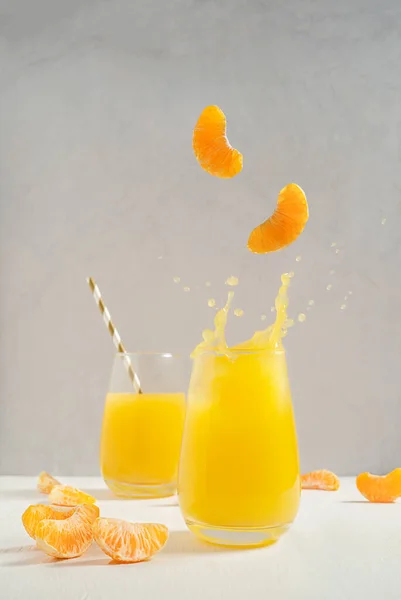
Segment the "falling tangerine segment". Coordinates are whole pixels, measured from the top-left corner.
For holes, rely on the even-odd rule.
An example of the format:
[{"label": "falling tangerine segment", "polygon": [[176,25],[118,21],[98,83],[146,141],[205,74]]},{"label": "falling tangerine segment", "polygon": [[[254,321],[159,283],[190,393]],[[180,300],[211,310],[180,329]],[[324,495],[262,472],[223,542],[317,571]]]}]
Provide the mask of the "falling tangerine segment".
[{"label": "falling tangerine segment", "polygon": [[340,482],[338,477],[333,472],[323,469],[301,475],[301,488],[304,489],[314,490],[331,491],[337,491],[340,486]]},{"label": "falling tangerine segment", "polygon": [[401,495],[401,468],[397,468],[386,475],[382,476],[373,475],[367,472],[359,474],[356,480],[357,488],[364,497],[371,502],[382,503],[394,503]]},{"label": "falling tangerine segment", "polygon": [[309,218],[309,211],[306,196],[303,190],[296,183],[290,183],[281,190],[278,197],[276,208],[272,215],[264,222],[255,228],[250,235],[248,242],[248,248],[252,253],[261,254],[277,251],[288,246],[296,240],[302,232]]},{"label": "falling tangerine segment", "polygon": [[239,151],[232,147],[227,138],[226,131],[226,118],[222,110],[217,106],[208,106],[202,112],[193,131],[193,149],[198,162],[205,171],[214,176],[222,178],[231,178],[241,172],[243,164],[243,159],[242,155]]},{"label": "falling tangerine segment", "polygon": [[133,523],[117,519],[98,518],[93,525],[94,539],[104,553],[111,557],[114,561],[122,563],[132,563],[147,560],[153,556],[156,552],[160,551],[167,541],[168,537],[168,528],[163,525],[155,523]]}]

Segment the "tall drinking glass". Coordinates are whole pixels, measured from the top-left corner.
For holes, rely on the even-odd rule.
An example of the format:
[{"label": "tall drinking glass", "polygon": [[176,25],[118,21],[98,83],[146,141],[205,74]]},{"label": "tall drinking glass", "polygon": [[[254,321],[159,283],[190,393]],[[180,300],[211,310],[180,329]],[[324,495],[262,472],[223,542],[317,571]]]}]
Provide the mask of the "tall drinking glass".
[{"label": "tall drinking glass", "polygon": [[179,470],[178,487],[180,506],[188,527],[198,536],[210,542],[230,546],[262,546],[275,542],[288,528],[297,514],[300,498],[300,479],[297,440],[284,350],[241,350],[229,357],[211,351],[203,353],[194,359],[189,391]]},{"label": "tall drinking glass", "polygon": [[[185,397],[186,385],[185,361],[181,357],[166,353],[120,353],[115,356],[110,383],[105,405],[101,439],[101,469],[104,480],[110,489],[118,495],[132,497],[160,497],[172,495],[176,492],[178,463],[186,408],[186,401]],[[136,392],[126,370],[127,355],[140,381],[142,393]]]}]

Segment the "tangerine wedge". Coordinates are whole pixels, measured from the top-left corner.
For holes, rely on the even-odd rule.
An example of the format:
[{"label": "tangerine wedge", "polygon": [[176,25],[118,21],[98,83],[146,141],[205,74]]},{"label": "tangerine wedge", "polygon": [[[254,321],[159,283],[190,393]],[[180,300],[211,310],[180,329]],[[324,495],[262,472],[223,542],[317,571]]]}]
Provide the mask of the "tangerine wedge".
[{"label": "tangerine wedge", "polygon": [[22,515],[22,522],[29,536],[34,539],[37,526],[39,522],[45,519],[63,520],[73,515],[74,509],[67,509],[64,507],[56,507],[40,504],[29,506]]},{"label": "tangerine wedge", "polygon": [[301,476],[301,485],[302,489],[330,491],[336,491],[340,488],[340,483],[339,479],[332,471],[324,470],[319,470],[308,473]]},{"label": "tangerine wedge", "polygon": [[288,246],[295,241],[302,232],[309,218],[309,212],[307,200],[304,192],[296,183],[290,183],[281,190],[278,197],[276,208],[272,215],[264,222],[253,230],[249,237],[248,244],[248,248],[252,253],[261,254],[277,251]]},{"label": "tangerine wedge", "polygon": [[205,171],[214,176],[222,178],[232,178],[242,170],[243,162],[242,154],[231,146],[226,135],[226,118],[222,110],[217,106],[208,106],[202,112],[193,131],[193,149],[198,162]]},{"label": "tangerine wedge", "polygon": [[89,547],[93,540],[93,535],[92,524],[99,514],[99,508],[93,505],[81,505],[76,508],[71,516],[63,520],[46,519],[39,522],[36,528],[35,537],[37,546],[47,554],[56,558],[74,558],[82,555]]},{"label": "tangerine wedge", "polygon": [[49,494],[49,501],[53,504],[63,506],[76,506],[80,504],[94,504],[96,501],[96,499],[90,495],[76,488],[70,486],[64,485],[55,485]]},{"label": "tangerine wedge", "polygon": [[397,468],[384,476],[373,475],[367,472],[359,474],[356,480],[357,488],[364,497],[371,502],[380,503],[394,503],[401,495],[401,468]]},{"label": "tangerine wedge", "polygon": [[39,475],[38,480],[37,487],[40,492],[44,494],[49,494],[52,489],[55,485],[60,485],[60,482],[45,471],[42,471]]},{"label": "tangerine wedge", "polygon": [[114,561],[122,563],[133,563],[147,560],[160,551],[167,541],[168,537],[168,528],[164,525],[153,523],[133,523],[117,519],[98,518],[93,525],[94,537],[96,542],[104,553],[111,557]]}]

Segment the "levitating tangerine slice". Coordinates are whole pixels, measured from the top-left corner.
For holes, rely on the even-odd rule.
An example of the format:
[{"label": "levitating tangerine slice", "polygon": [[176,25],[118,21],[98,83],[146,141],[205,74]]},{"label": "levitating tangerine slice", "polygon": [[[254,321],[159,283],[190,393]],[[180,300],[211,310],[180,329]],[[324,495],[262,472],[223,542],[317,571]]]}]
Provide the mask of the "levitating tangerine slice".
[{"label": "levitating tangerine slice", "polygon": [[22,515],[22,522],[29,536],[35,539],[35,534],[38,523],[44,519],[63,520],[73,515],[74,509],[67,509],[64,507],[53,507],[48,505],[38,504],[29,506]]},{"label": "levitating tangerine slice", "polygon": [[37,546],[47,554],[56,558],[74,558],[82,555],[89,547],[93,540],[93,535],[92,524],[99,514],[99,510],[96,506],[90,505],[83,505],[77,507],[69,518],[62,520],[47,519],[40,521],[36,528],[35,537]]},{"label": "levitating tangerine slice", "polygon": [[401,495],[401,468],[397,468],[386,475],[382,476],[373,475],[367,472],[359,474],[356,480],[356,485],[361,494],[371,502],[384,503],[391,503],[396,501]]},{"label": "levitating tangerine slice", "polygon": [[150,558],[164,546],[168,538],[168,528],[164,525],[152,523],[133,523],[117,519],[98,518],[93,525],[94,537],[96,542],[105,554],[111,557],[114,561],[124,563],[131,563],[143,561]]},{"label": "levitating tangerine slice", "polygon": [[63,485],[58,485],[53,487],[49,495],[49,500],[52,504],[64,506],[76,506],[80,504],[93,504],[97,501],[95,498],[74,487]]},{"label": "levitating tangerine slice", "polygon": [[301,476],[301,485],[302,489],[330,491],[336,491],[340,488],[340,483],[339,479],[333,472],[326,470],[318,470],[302,475]]},{"label": "levitating tangerine slice", "polygon": [[37,487],[40,492],[46,494],[50,493],[50,492],[55,485],[60,485],[60,482],[45,471],[42,471],[39,475],[38,480]]},{"label": "levitating tangerine slice", "polygon": [[226,135],[226,118],[221,109],[217,106],[208,106],[202,112],[193,131],[193,149],[196,157],[202,168],[210,174],[222,178],[232,178],[242,170],[243,160],[242,154],[231,146]]},{"label": "levitating tangerine slice", "polygon": [[308,220],[309,214],[307,199],[302,189],[296,183],[291,183],[284,187],[279,194],[275,211],[265,222],[255,228],[250,235],[248,242],[248,249],[254,253],[261,254],[276,251],[286,247],[296,240],[303,230]]}]

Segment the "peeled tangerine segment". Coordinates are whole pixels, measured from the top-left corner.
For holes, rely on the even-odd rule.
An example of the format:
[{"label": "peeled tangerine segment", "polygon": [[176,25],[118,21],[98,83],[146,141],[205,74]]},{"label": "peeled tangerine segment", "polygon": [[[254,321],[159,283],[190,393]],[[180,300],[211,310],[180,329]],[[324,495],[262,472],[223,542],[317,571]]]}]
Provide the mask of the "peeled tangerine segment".
[{"label": "peeled tangerine segment", "polygon": [[49,495],[49,501],[53,504],[63,506],[76,506],[80,504],[94,504],[96,501],[96,499],[90,495],[76,488],[70,486],[62,485],[58,485],[53,487]]},{"label": "peeled tangerine segment", "polygon": [[29,506],[22,515],[22,522],[29,536],[35,539],[36,528],[40,521],[45,519],[64,520],[69,517],[74,513],[74,509],[70,509],[63,507],[57,507],[40,504]]},{"label": "peeled tangerine segment", "polygon": [[309,216],[308,203],[304,192],[296,183],[290,183],[281,190],[279,194],[275,211],[265,222],[255,228],[250,235],[248,242],[248,249],[254,253],[261,254],[277,251],[289,245],[295,241],[302,232],[308,220]]},{"label": "peeled tangerine segment", "polygon": [[384,476],[373,475],[367,472],[359,474],[356,480],[357,488],[364,497],[371,502],[382,503],[394,503],[401,495],[401,468],[397,468]]},{"label": "peeled tangerine segment", "polygon": [[117,519],[98,518],[93,525],[94,537],[96,542],[104,553],[111,557],[114,561],[122,563],[132,563],[146,560],[162,549],[168,538],[168,528],[162,524],[152,523],[133,523]]},{"label": "peeled tangerine segment", "polygon": [[37,485],[38,490],[44,494],[49,494],[52,489],[55,485],[60,485],[60,482],[48,473],[43,470],[39,475]]},{"label": "peeled tangerine segment", "polygon": [[301,485],[302,489],[330,491],[336,491],[340,488],[340,483],[339,479],[333,472],[326,470],[318,470],[302,475],[301,476]]},{"label": "peeled tangerine segment", "polygon": [[37,546],[47,554],[53,557],[66,559],[81,556],[90,546],[93,540],[93,535],[92,524],[99,515],[99,510],[97,506],[93,505],[82,505],[75,508],[72,515],[63,520],[46,519],[39,522],[36,529],[35,536]]},{"label": "peeled tangerine segment", "polygon": [[196,158],[203,169],[210,174],[222,178],[232,178],[242,170],[243,160],[242,154],[231,146],[227,138],[226,131],[226,118],[222,110],[217,106],[208,106],[202,112],[193,131],[193,148]]}]

